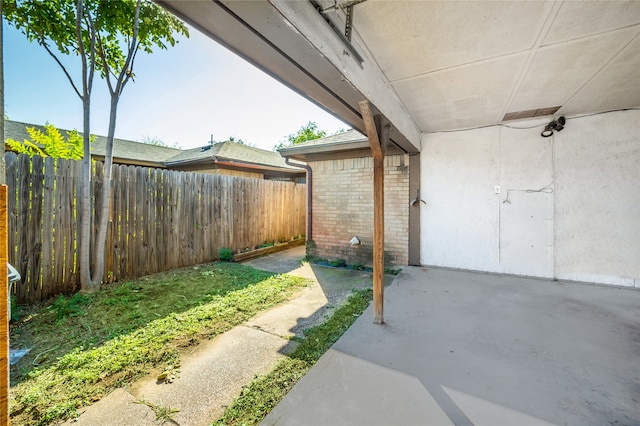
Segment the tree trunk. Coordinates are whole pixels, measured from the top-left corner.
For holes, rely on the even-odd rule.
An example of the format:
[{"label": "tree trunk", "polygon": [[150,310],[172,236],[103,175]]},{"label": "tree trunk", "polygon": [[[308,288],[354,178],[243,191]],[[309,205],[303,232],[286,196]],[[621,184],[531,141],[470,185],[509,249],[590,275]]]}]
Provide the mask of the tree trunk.
[{"label": "tree trunk", "polygon": [[97,285],[102,282],[104,276],[106,235],[108,228],[110,212],[111,190],[111,182],[113,158],[113,144],[115,133],[117,110],[119,95],[117,91],[112,95],[110,110],[110,118],[106,146],[103,181],[102,190],[100,196],[100,210],[98,213],[98,230],[95,242],[94,263],[94,268],[92,276],[92,281]]},{"label": "tree trunk", "polygon": [[99,282],[95,285],[91,278],[90,264],[91,230],[91,198],[90,194],[91,180],[91,163],[90,140],[90,100],[86,92],[83,98],[83,138],[84,150],[82,174],[82,191],[80,203],[81,208],[80,223],[80,240],[78,262],[79,260],[81,291],[84,293],[92,293],[99,290]]}]

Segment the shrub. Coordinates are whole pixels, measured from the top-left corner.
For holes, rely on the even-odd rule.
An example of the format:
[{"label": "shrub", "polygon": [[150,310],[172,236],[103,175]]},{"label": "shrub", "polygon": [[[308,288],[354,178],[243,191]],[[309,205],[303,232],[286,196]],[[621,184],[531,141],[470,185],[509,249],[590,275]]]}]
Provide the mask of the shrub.
[{"label": "shrub", "polygon": [[232,249],[228,248],[220,248],[219,251],[219,256],[220,260],[229,262],[233,261],[234,254]]},{"label": "shrub", "polygon": [[337,259],[330,262],[331,266],[336,267],[346,267],[347,265],[346,260],[344,259]]}]

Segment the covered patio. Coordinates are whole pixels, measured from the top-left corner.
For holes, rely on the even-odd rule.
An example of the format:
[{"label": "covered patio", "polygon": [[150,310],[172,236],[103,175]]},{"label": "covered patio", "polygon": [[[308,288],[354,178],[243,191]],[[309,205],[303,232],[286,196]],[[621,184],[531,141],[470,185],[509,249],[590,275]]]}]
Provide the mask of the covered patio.
[{"label": "covered patio", "polygon": [[[441,424],[512,425],[553,423],[573,425],[640,424],[640,291],[640,252],[639,129],[640,105],[640,3],[636,1],[537,1],[389,1],[337,0],[189,1],[157,0],[164,7],[367,136],[370,153],[334,153],[339,160],[372,156],[373,208],[367,223],[373,230],[374,304],[263,422],[268,425]],[[401,151],[409,165],[409,192],[404,203],[409,230],[386,232],[406,235],[409,265],[392,285],[383,296],[382,275],[385,246],[384,159],[392,149]],[[343,232],[346,246],[352,232]]]},{"label": "covered patio", "polygon": [[385,291],[385,325],[371,323],[372,312],[366,312],[319,361],[262,423],[266,425],[472,425],[517,425],[536,424],[579,425],[632,425],[640,423],[640,406],[638,382],[640,375],[640,292],[632,289],[456,271],[447,269],[407,267]]}]

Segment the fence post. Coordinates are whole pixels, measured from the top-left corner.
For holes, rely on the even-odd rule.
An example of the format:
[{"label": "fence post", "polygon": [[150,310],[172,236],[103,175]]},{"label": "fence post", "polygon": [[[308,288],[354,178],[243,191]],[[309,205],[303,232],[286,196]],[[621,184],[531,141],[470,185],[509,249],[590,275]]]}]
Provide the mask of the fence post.
[{"label": "fence post", "polygon": [[1,371],[0,376],[0,425],[4,426],[9,424],[8,398],[9,384],[9,343],[8,292],[7,262],[8,260],[8,241],[7,192],[8,187],[4,184],[0,186],[0,347],[0,367]]}]

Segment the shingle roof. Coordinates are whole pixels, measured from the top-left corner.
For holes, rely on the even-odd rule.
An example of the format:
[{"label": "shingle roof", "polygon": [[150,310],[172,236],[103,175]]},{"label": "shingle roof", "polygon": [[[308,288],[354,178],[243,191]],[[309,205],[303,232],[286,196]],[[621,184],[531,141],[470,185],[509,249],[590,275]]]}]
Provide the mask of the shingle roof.
[{"label": "shingle roof", "polygon": [[[114,156],[123,159],[163,163],[174,156],[182,150],[179,149],[161,146],[138,142],[120,139],[114,139]],[[106,137],[101,136],[97,136],[92,146],[91,150],[93,155],[105,156],[106,152]]]},{"label": "shingle roof", "polygon": [[282,156],[301,161],[307,161],[306,154],[328,154],[333,152],[359,150],[367,149],[369,145],[367,137],[353,129],[348,131],[322,138],[313,140],[279,149],[278,151]]},{"label": "shingle roof", "polygon": [[22,141],[30,138],[26,130],[26,127],[35,127],[39,129],[44,130],[43,126],[39,126],[26,123],[17,122],[15,121],[5,120],[5,124],[4,135],[5,139],[13,139],[18,141]]},{"label": "shingle roof", "polygon": [[[140,161],[162,164],[163,162],[182,151],[178,149],[148,144],[122,139],[114,138],[114,157],[120,158],[125,160]],[[33,127],[44,132],[45,130],[44,126],[37,125],[15,121],[5,120],[5,140],[10,138],[19,141],[30,139],[25,127]],[[102,136],[97,136],[91,147],[93,155],[104,156],[106,151],[106,137]],[[65,129],[58,129],[64,134],[69,131]]]},{"label": "shingle roof", "polygon": [[[155,163],[159,166],[183,164],[205,161],[209,158],[213,161],[214,157],[220,160],[261,165],[296,171],[300,171],[300,169],[286,164],[285,159],[276,152],[261,149],[229,141],[192,149],[184,150],[148,144],[116,138],[114,142],[114,157],[126,161],[136,161],[150,163]],[[5,120],[5,139],[11,138],[20,141],[30,138],[25,127],[32,127],[44,131],[44,126],[36,125],[14,121]],[[97,136],[92,146],[92,155],[104,156],[106,149],[106,136]],[[64,129],[60,129],[64,133],[68,131]]]},{"label": "shingle roof", "polygon": [[356,130],[350,130],[322,138],[313,140],[283,148],[279,151],[295,150],[299,148],[308,148],[316,146],[334,145],[357,142],[367,142],[368,138]]},{"label": "shingle roof", "polygon": [[228,141],[213,144],[194,149],[184,150],[165,162],[169,165],[174,165],[180,163],[188,163],[214,157],[218,159],[246,163],[296,170],[300,170],[286,164],[284,159],[276,152],[269,151],[233,142]]}]

